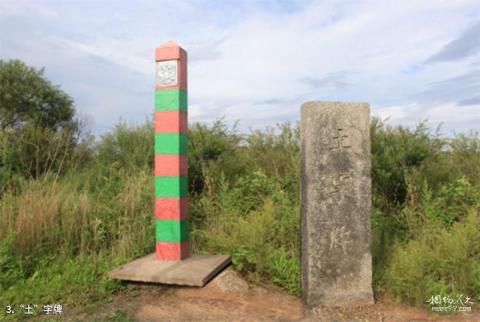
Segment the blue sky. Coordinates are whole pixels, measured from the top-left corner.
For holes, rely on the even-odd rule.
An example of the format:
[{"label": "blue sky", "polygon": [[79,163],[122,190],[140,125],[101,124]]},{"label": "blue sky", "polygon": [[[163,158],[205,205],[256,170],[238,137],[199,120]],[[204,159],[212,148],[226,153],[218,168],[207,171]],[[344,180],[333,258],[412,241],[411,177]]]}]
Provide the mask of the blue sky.
[{"label": "blue sky", "polygon": [[45,68],[46,76],[73,97],[79,114],[88,115],[92,132],[99,135],[109,130],[121,119],[130,123],[142,123],[153,114],[154,72],[154,48],[169,40],[175,41],[189,52],[189,118],[191,122],[210,122],[222,116],[230,123],[238,121],[240,130],[256,129],[282,122],[299,120],[299,105],[310,100],[356,101],[370,103],[372,114],[389,119],[390,123],[411,126],[426,118],[433,129],[441,122],[443,135],[480,129],[480,4],[478,0],[434,1],[151,1],[91,1],[87,0],[41,1],[0,0],[0,59],[19,58],[29,65]]}]

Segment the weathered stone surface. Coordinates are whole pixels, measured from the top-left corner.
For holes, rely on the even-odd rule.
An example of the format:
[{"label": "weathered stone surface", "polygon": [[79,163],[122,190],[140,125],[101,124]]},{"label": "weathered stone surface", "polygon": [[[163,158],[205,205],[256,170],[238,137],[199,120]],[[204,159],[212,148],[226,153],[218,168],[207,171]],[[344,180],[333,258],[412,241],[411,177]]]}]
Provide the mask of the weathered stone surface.
[{"label": "weathered stone surface", "polygon": [[369,107],[367,103],[307,102],[301,106],[302,182],[301,194],[302,200],[302,264],[302,298],[307,305],[314,306],[318,304],[329,305],[360,305],[373,303],[371,257],[370,243],[371,235],[370,221],[371,203],[371,166],[369,120]]},{"label": "weathered stone surface", "polygon": [[203,286],[218,273],[231,263],[230,256],[220,255],[193,255],[183,260],[177,261],[157,260],[155,254],[150,254],[123,265],[108,273],[110,278],[121,280],[169,284],[195,286]]},{"label": "weathered stone surface", "polygon": [[226,269],[220,273],[213,279],[211,283],[216,284],[222,291],[227,292],[242,294],[248,293],[249,289],[248,283],[237,274],[237,273],[230,269]]}]

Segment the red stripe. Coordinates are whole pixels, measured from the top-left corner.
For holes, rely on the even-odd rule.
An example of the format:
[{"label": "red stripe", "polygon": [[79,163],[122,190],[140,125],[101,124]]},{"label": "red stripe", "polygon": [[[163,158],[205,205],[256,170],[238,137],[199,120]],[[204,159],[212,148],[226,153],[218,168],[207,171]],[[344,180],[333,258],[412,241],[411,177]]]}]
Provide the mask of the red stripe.
[{"label": "red stripe", "polygon": [[172,43],[167,43],[155,49],[155,59],[156,61],[160,61],[171,60],[180,59],[183,50],[176,44]]},{"label": "red stripe", "polygon": [[187,90],[187,52],[177,45],[167,44],[167,46],[163,46],[156,48],[155,55],[155,60],[158,61],[174,60],[178,60],[178,75],[179,81],[177,85],[173,86],[166,86],[164,87],[156,86],[156,90],[162,90],[166,89],[179,88]]},{"label": "red stripe", "polygon": [[155,218],[158,220],[184,220],[188,218],[188,209],[189,205],[188,198],[180,198],[182,199],[174,198],[157,198],[155,202]]},{"label": "red stripe", "polygon": [[188,157],[179,155],[155,155],[155,176],[186,176],[188,173]]},{"label": "red stripe", "polygon": [[154,119],[155,129],[155,133],[188,133],[188,120],[187,113],[183,112],[175,111],[160,111],[155,113]]},{"label": "red stripe", "polygon": [[186,258],[190,256],[189,240],[181,243],[157,242],[156,245],[156,258],[159,260],[181,260]]}]

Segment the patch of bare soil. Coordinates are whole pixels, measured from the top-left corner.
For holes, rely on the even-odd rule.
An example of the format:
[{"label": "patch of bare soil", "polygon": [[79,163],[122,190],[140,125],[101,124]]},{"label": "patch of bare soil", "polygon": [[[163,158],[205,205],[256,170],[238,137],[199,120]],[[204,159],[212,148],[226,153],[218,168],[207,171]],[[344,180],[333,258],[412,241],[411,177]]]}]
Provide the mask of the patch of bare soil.
[{"label": "patch of bare soil", "polygon": [[[383,321],[439,322],[444,321],[480,321],[480,312],[443,316],[424,310],[382,301],[374,305],[358,307],[324,307],[320,306],[313,309],[307,309],[303,307],[299,298],[287,294],[278,288],[271,286],[258,287],[249,285],[233,271],[227,269],[203,288],[173,287],[143,284],[135,284],[132,291],[117,296],[114,301],[92,316],[87,314],[76,317],[86,321],[92,319],[96,321],[127,321],[131,319],[138,321],[275,321]],[[123,312],[119,316],[116,312]]]}]

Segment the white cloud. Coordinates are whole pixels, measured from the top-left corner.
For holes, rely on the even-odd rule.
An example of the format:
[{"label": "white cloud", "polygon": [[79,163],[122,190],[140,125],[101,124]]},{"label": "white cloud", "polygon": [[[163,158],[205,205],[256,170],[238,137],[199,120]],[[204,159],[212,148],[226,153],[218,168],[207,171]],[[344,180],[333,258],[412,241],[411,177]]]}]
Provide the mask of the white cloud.
[{"label": "white cloud", "polygon": [[389,106],[379,109],[374,109],[371,114],[380,118],[383,120],[390,121],[393,123],[400,124],[411,125],[413,124],[404,124],[410,120],[408,116],[412,111],[413,109],[417,110],[418,108],[416,104],[405,104],[401,105]]},{"label": "white cloud", "polygon": [[[153,48],[168,40],[175,40],[189,52],[189,78],[190,116],[192,121],[209,121],[223,115],[228,120],[239,120],[243,127],[272,125],[279,121],[298,119],[301,102],[312,100],[367,101],[378,115],[391,115],[391,120],[411,124],[426,115],[459,131],[469,130],[477,116],[476,105],[457,107],[456,103],[475,96],[473,83],[448,82],[450,95],[444,96],[435,85],[465,74],[480,62],[479,53],[450,62],[425,63],[428,59],[459,38],[480,18],[480,10],[476,0],[446,1],[364,1],[358,2],[316,1],[309,2],[291,1],[201,3],[189,1],[100,2],[47,2],[40,6],[33,2],[8,2],[6,13],[1,13],[0,58],[20,57],[28,63],[54,70],[54,82],[72,90],[80,111],[88,111],[103,122],[116,122],[105,118],[108,113],[128,115],[140,121],[154,109],[152,96],[154,71]],[[31,25],[38,25],[37,37],[23,41],[30,33]],[[91,91],[77,90],[83,83],[90,84],[94,80],[96,86],[90,86]],[[122,99],[105,99],[120,89]],[[113,64],[106,69],[97,68],[103,64]],[[77,66],[69,66],[68,61],[76,61]],[[6,31],[15,28],[14,36]],[[448,117],[456,110],[456,118]],[[108,70],[109,75],[99,74]]]},{"label": "white cloud", "polygon": [[117,40],[112,39],[107,41],[103,40],[100,44],[96,43],[91,44],[91,45],[67,39],[58,39],[58,42],[68,47],[73,51],[77,51],[87,55],[92,55],[136,72],[138,72],[148,76],[152,76],[152,67],[154,64],[150,60],[145,57],[143,57],[134,51],[125,51],[124,44]]},{"label": "white cloud", "polygon": [[472,105],[458,105],[451,102],[441,104],[435,105],[429,108],[425,108],[421,105],[417,103],[413,103],[404,105],[391,106],[380,109],[373,108],[373,115],[377,116],[385,120],[392,124],[403,125],[408,127],[412,127],[425,120],[431,129],[435,129],[440,125],[442,135],[449,135],[454,132],[467,132],[471,129],[479,131],[480,125],[480,104]]}]

